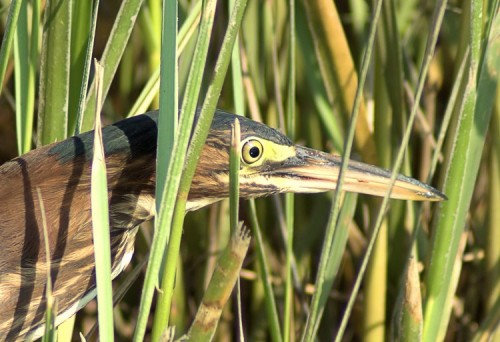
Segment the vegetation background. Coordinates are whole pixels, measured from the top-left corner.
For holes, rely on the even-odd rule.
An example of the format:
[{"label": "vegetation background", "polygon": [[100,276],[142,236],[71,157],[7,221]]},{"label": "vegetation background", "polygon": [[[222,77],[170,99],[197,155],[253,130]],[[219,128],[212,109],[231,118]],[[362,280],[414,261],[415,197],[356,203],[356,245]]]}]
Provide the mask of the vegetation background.
[{"label": "vegetation background", "polygon": [[[217,107],[253,118],[287,133],[296,143],[339,154],[353,146],[352,157],[387,168],[400,167],[400,172],[434,185],[448,195],[449,201],[439,204],[390,201],[387,211],[381,210],[382,200],[364,196],[346,196],[339,214],[332,194],[279,196],[255,201],[257,215],[247,201],[240,204],[240,216],[254,236],[240,274],[240,304],[235,293],[225,307],[215,335],[216,340],[305,340],[385,340],[475,340],[500,339],[494,332],[500,320],[500,94],[498,85],[500,65],[500,21],[498,1],[386,1],[382,3],[357,0],[249,1]],[[92,87],[87,102],[81,101],[89,55],[102,60],[104,71],[103,124],[108,124],[165,103],[159,94],[159,62],[169,53],[168,44],[162,52],[162,15],[161,0],[110,0],[99,2],[95,24],[92,18],[94,1],[46,0],[0,0],[3,38],[0,54],[0,163],[31,149],[93,127]],[[222,250],[230,237],[229,200],[185,216],[169,324],[175,327],[177,337],[187,333]],[[202,6],[199,1],[180,0],[178,4],[178,91],[181,105],[189,101],[201,104],[213,83],[214,71],[230,15],[231,2],[217,1],[215,13],[205,12],[213,22],[212,36],[201,37],[210,42],[206,59],[194,54]],[[150,339],[153,322],[161,307],[153,302],[153,312],[140,306],[147,257],[153,240],[152,224],[140,231],[132,264],[113,284],[115,292],[131,287],[115,305],[112,321],[106,325],[116,340],[132,340],[140,309],[144,312],[146,339]],[[92,341],[98,333],[89,334],[101,309],[94,300],[77,315],[74,332],[67,323],[61,340],[77,339],[80,332]],[[202,79],[195,82],[201,89],[200,101],[184,95],[193,65],[205,71]],[[95,29],[95,42],[90,55],[85,51]],[[78,113],[85,113],[80,124]],[[247,1],[235,1],[242,7]]]}]

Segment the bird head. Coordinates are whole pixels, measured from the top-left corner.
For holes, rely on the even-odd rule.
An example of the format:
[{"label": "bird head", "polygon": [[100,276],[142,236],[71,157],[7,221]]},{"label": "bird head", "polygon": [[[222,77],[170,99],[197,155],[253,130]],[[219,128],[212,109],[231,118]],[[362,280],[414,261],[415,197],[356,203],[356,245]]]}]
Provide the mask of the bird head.
[{"label": "bird head", "polygon": [[[240,170],[240,196],[244,198],[254,198],[283,192],[304,193],[315,193],[336,189],[341,163],[341,157],[294,144],[286,136],[274,129],[246,118],[218,111],[214,117],[206,142],[201,154],[190,192],[188,210],[193,210],[227,197],[229,186],[229,154],[231,143],[231,132],[235,119],[239,119],[241,132],[240,153],[241,157]],[[343,191],[384,196],[389,186],[391,175],[390,171],[356,161],[349,161],[344,181]],[[398,174],[390,198],[421,201],[440,201],[447,197],[432,187],[412,178]]]}]

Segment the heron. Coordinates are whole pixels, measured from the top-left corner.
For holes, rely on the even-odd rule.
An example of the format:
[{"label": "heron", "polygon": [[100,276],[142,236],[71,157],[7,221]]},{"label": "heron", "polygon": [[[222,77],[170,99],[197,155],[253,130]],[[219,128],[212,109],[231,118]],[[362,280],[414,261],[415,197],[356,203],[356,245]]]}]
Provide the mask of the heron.
[{"label": "heron", "polygon": [[[42,335],[45,321],[47,273],[49,269],[52,282],[52,294],[58,304],[56,326],[72,316],[96,296],[95,263],[93,245],[90,191],[94,132],[87,132],[31,151],[0,166],[0,251],[0,340],[19,340]],[[282,193],[317,193],[336,189],[341,162],[341,157],[294,144],[282,133],[265,125],[243,117],[217,110],[199,160],[189,193],[186,210],[192,211],[229,197],[229,149],[231,145],[231,129],[236,118],[240,120],[241,142],[240,197],[247,199]],[[123,120],[102,129],[108,184],[112,278],[116,277],[129,263],[133,254],[135,237],[140,224],[153,219],[155,214],[155,188],[158,123],[158,112],[154,111]],[[355,161],[349,161],[342,190],[384,197],[391,180],[391,171]],[[390,198],[419,201],[442,201],[446,196],[434,188],[413,178],[397,175]],[[47,262],[40,202],[37,197],[37,191],[42,194],[46,221],[50,266]]]}]

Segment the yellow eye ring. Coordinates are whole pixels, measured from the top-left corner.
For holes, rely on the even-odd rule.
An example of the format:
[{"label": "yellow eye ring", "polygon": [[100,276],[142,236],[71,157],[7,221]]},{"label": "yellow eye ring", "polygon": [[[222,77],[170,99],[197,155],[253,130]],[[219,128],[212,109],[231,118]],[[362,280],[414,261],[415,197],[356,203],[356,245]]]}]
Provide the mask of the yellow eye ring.
[{"label": "yellow eye ring", "polygon": [[242,148],[242,154],[241,152],[242,159],[245,163],[250,164],[254,163],[260,159],[263,153],[263,147],[261,143],[257,140],[252,139],[245,142]]}]

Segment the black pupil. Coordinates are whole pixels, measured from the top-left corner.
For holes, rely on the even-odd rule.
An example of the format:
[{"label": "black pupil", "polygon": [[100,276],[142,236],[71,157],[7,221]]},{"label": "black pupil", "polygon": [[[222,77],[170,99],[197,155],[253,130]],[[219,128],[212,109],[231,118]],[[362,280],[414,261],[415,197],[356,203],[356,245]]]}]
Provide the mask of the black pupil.
[{"label": "black pupil", "polygon": [[249,155],[253,158],[257,158],[259,156],[260,152],[259,148],[255,146],[251,147],[249,151]]}]

